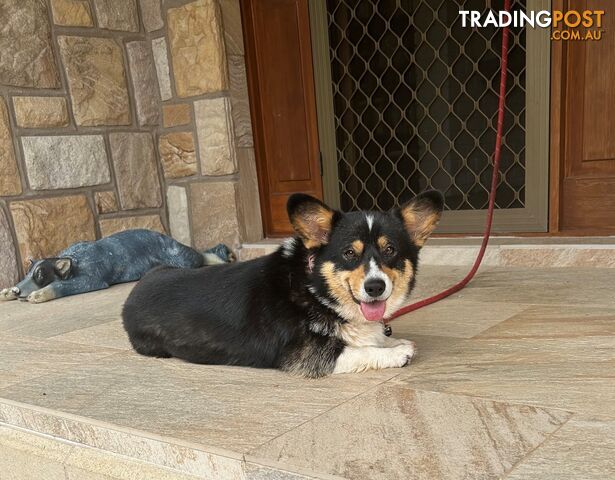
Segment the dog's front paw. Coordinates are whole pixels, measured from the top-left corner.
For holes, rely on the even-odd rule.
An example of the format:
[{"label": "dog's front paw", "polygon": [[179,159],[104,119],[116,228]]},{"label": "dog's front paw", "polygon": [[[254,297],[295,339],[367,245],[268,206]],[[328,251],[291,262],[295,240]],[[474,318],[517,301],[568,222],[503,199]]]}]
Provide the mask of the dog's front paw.
[{"label": "dog's front paw", "polygon": [[43,303],[53,299],[54,298],[53,294],[51,290],[44,289],[40,289],[31,293],[27,298],[28,303]]},{"label": "dog's front paw", "polygon": [[392,367],[404,367],[410,363],[416,352],[416,347],[414,342],[408,341],[409,343],[396,346],[392,348],[392,359],[393,363]]},{"label": "dog's front paw", "polygon": [[7,301],[14,300],[18,298],[16,293],[14,292],[12,288],[6,288],[1,290],[0,291],[0,301]]}]

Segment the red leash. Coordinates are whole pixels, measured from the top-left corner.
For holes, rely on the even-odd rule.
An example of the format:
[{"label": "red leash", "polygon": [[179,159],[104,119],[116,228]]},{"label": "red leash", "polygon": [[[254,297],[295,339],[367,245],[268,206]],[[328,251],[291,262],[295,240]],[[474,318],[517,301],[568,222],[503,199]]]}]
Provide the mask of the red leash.
[{"label": "red leash", "polygon": [[[501,57],[501,67],[498,110],[497,131],[494,154],[493,170],[485,230],[480,250],[471,269],[465,277],[458,283],[440,293],[409,305],[403,307],[394,313],[388,320],[392,320],[400,316],[434,303],[447,297],[461,290],[472,280],[481,264],[483,258],[489,241],[492,225],[496,193],[499,176],[499,171],[505,109],[506,80],[507,72],[508,50],[508,43],[509,31],[508,27],[504,27],[502,34]],[[504,0],[504,10],[510,11],[510,0]]]}]

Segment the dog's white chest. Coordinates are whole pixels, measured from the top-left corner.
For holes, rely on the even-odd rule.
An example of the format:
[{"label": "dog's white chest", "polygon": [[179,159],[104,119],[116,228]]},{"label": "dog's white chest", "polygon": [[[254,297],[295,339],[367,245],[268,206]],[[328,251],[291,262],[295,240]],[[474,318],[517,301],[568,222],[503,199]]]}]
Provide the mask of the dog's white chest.
[{"label": "dog's white chest", "polygon": [[384,335],[383,326],[380,322],[369,322],[364,321],[360,322],[348,322],[339,326],[339,335],[344,342],[349,346],[354,346],[358,347],[365,346],[383,346],[385,342],[386,336]]}]

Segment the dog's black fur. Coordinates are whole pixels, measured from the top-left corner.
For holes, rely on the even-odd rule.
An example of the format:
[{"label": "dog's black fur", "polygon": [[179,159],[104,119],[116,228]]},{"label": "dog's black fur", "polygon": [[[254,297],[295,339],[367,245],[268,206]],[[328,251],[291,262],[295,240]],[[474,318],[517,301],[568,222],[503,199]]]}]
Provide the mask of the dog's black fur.
[{"label": "dog's black fur", "polygon": [[[365,286],[368,280],[376,284],[385,272],[390,281],[388,297],[381,301],[386,307],[385,319],[403,303],[412,288],[418,260],[418,251],[438,220],[443,206],[442,196],[437,192],[426,192],[401,208],[387,213],[369,212],[343,213],[331,210],[315,198],[300,194],[292,195],[288,203],[289,217],[298,235],[270,255],[246,262],[190,270],[160,267],[147,274],[132,291],[123,308],[123,322],[133,347],[141,354],[159,357],[176,357],[195,363],[277,368],[316,378],[337,371],[354,371],[404,365],[412,355],[411,342],[390,340],[382,334],[382,325],[361,316],[362,308],[378,304],[374,299],[386,294],[382,289],[371,290]],[[379,359],[374,365],[356,365],[349,359],[345,367],[335,368],[345,349],[355,348],[357,357],[361,356],[360,347],[374,343],[396,354],[394,363]],[[377,340],[363,339],[363,330]],[[379,350],[368,354],[383,355]]]}]

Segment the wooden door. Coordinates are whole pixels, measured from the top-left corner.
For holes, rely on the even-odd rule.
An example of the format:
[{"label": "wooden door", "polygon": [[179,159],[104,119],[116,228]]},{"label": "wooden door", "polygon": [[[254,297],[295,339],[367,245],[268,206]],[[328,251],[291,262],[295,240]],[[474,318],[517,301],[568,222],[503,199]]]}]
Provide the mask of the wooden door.
[{"label": "wooden door", "polygon": [[[565,107],[563,115],[565,133],[560,196],[560,230],[572,234],[615,234],[615,64],[612,59],[615,48],[615,16],[604,14],[601,41],[568,41],[565,45]],[[577,10],[604,10],[615,14],[609,6],[615,7],[615,1],[572,1],[568,7]]]},{"label": "wooden door", "polygon": [[292,231],[286,215],[286,202],[290,194],[301,191],[322,199],[322,183],[316,112],[308,6],[308,0],[241,0],[248,83],[253,125],[256,157],[265,234],[269,236],[287,235]]}]

